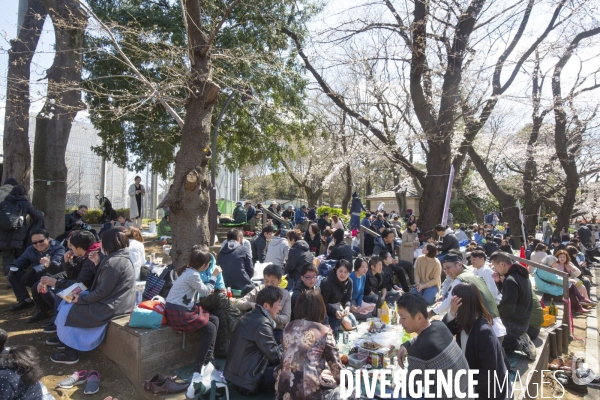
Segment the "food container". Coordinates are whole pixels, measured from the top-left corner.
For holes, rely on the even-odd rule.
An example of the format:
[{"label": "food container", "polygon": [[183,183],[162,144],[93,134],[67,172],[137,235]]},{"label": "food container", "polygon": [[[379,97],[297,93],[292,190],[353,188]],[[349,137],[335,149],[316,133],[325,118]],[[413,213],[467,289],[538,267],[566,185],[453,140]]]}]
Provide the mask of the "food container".
[{"label": "food container", "polygon": [[348,357],[348,365],[355,368],[361,368],[366,364],[367,354],[359,353],[353,353],[355,354],[350,354]]},{"label": "food container", "polygon": [[542,307],[543,315],[546,316],[544,315],[549,315],[549,307],[544,307],[543,309]]},{"label": "food container", "polygon": [[399,348],[402,342],[402,331],[398,332],[399,331],[389,331],[387,332],[383,332],[373,335],[371,338],[372,341],[384,347],[395,346],[393,347]]},{"label": "food container", "polygon": [[554,324],[556,321],[556,317],[553,315],[546,314],[545,316],[544,314],[544,321],[541,326],[543,327],[547,327]]}]

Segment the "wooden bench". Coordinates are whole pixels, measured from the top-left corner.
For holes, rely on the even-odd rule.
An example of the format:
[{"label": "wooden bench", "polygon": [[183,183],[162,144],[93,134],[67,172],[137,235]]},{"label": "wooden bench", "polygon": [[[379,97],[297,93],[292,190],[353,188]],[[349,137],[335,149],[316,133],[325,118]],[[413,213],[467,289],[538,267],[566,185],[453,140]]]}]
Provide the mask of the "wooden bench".
[{"label": "wooden bench", "polygon": [[151,378],[158,373],[171,374],[175,369],[192,364],[195,360],[202,333],[183,334],[175,331],[167,326],[156,329],[130,328],[128,324],[129,316],[112,320],[109,325],[104,339],[99,348],[106,356],[116,363],[127,377],[135,386],[139,393],[155,397],[149,392],[144,392],[143,382]]}]

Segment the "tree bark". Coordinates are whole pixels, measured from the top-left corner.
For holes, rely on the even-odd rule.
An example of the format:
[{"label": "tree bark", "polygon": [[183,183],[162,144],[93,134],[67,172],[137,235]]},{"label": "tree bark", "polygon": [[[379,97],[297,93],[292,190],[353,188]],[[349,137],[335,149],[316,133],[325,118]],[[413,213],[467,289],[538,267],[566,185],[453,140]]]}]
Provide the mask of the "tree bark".
[{"label": "tree bark", "polygon": [[33,205],[45,213],[45,226],[53,237],[65,231],[64,220],[67,185],[67,168],[65,162],[66,149],[73,120],[79,110],[84,109],[81,99],[81,74],[83,41],[87,20],[76,0],[42,0],[52,20],[55,33],[55,56],[53,64],[47,71],[48,85],[46,102],[36,118],[36,126],[34,156],[34,182]]},{"label": "tree bark", "polygon": [[176,156],[175,162],[174,183],[170,190],[169,204],[173,239],[172,257],[174,266],[179,267],[187,263],[189,254],[194,245],[209,245],[209,235],[208,218],[217,218],[216,214],[208,216],[209,204],[209,191],[211,187],[207,166],[210,162],[211,117],[219,92],[219,86],[210,80],[212,65],[212,50],[209,39],[203,30],[204,24],[201,14],[201,8],[198,0],[183,0],[190,54],[190,65],[191,85],[186,103],[186,114],[183,125],[181,146]]},{"label": "tree bark", "polygon": [[347,163],[345,169],[345,191],[344,196],[341,203],[342,209],[342,213],[347,216],[348,213],[348,206],[351,199],[352,191],[352,179],[351,168],[349,163]]},{"label": "tree bark", "polygon": [[17,39],[11,40],[7,76],[7,88],[3,145],[4,158],[2,178],[2,183],[8,178],[14,178],[29,191],[30,187],[31,161],[31,152],[29,142],[29,110],[30,106],[29,87],[31,61],[35,52],[47,13],[46,9],[40,0],[28,0],[27,9]]}]

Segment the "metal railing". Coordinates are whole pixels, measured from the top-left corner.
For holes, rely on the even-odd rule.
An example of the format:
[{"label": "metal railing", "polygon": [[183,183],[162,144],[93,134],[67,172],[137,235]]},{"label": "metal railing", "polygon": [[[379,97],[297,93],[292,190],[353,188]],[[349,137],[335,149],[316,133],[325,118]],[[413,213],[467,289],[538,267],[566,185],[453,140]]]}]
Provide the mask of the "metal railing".
[{"label": "metal railing", "polygon": [[[565,299],[569,299],[569,280],[570,276],[567,272],[560,271],[546,265],[519,257],[509,253],[506,253],[511,259],[517,262],[526,264],[533,267],[538,268],[545,271],[556,275],[562,277],[563,297]],[[563,308],[563,323],[570,326],[570,309],[565,305]]]},{"label": "metal railing", "polygon": [[377,238],[381,237],[379,234],[361,225],[359,227],[359,248],[361,255],[365,256],[364,251],[364,235],[365,233],[375,238]]},{"label": "metal railing", "polygon": [[266,226],[267,220],[267,215],[273,219],[278,221],[282,223],[284,227],[290,229],[290,222],[279,215],[275,213],[274,213],[266,208],[264,208],[260,211],[262,211],[262,221],[263,227]]}]

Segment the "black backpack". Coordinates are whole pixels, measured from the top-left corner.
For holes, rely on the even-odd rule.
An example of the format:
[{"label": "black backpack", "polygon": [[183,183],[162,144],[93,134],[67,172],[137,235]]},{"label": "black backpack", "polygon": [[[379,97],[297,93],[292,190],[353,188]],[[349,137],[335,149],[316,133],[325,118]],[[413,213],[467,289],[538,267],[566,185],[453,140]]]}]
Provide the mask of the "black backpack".
[{"label": "black backpack", "polygon": [[24,221],[23,212],[21,207],[18,203],[6,202],[2,208],[0,215],[0,230],[7,232],[14,232],[18,230],[24,226]]}]

